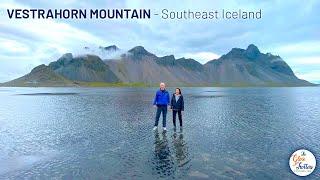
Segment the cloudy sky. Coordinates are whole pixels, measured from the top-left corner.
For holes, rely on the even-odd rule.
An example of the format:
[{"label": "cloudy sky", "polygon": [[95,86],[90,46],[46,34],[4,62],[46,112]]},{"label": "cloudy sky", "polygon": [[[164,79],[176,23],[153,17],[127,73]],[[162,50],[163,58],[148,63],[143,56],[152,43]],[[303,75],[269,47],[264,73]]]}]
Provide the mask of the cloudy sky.
[{"label": "cloudy sky", "polygon": [[[47,64],[67,52],[79,53],[86,46],[93,47],[106,46],[115,44],[122,49],[126,50],[138,45],[142,45],[149,51],[159,56],[174,54],[177,58],[182,57],[193,58],[203,63],[227,53],[233,47],[245,48],[252,43],[258,46],[261,52],[269,52],[281,56],[292,68],[298,77],[314,82],[320,83],[320,22],[319,17],[320,1],[313,0],[305,1],[294,0],[290,1],[273,0],[264,2],[242,1],[231,0],[227,2],[223,1],[201,0],[196,2],[191,0],[175,2],[171,0],[159,1],[142,0],[96,1],[71,0],[57,1],[48,1],[0,0],[0,82],[11,80],[27,73],[34,67],[40,64]],[[49,9],[83,8],[87,9],[136,8],[151,9],[152,14],[161,12],[165,8],[171,11],[180,11],[189,9],[193,11],[232,10],[254,11],[262,9],[262,18],[258,20],[164,20],[157,16],[153,16],[149,19],[143,20],[98,20],[94,19],[80,20],[25,20],[8,18],[6,9],[21,8],[25,9],[36,8]]]}]

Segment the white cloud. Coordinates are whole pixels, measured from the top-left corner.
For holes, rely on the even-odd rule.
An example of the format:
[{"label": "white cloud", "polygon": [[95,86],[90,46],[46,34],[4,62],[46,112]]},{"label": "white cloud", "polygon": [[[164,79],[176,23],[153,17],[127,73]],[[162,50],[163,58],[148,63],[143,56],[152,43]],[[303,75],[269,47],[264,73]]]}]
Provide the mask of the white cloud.
[{"label": "white cloud", "polygon": [[276,49],[278,52],[282,54],[287,53],[319,53],[320,49],[320,41],[303,41],[305,42],[294,43],[283,45],[282,45]]},{"label": "white cloud", "polygon": [[[106,42],[103,40],[87,32],[73,27],[67,24],[63,23],[59,23],[52,20],[24,20],[20,21],[15,21],[15,23],[6,22],[2,22],[0,25],[1,27],[14,30],[18,30],[25,27],[24,32],[31,35],[44,42],[50,43],[64,48],[66,47],[68,48],[73,47],[77,44],[102,44]],[[41,44],[38,45],[41,46]]]},{"label": "white cloud", "polygon": [[0,4],[0,11],[4,14],[0,16],[0,68],[1,66],[0,82],[7,81],[27,73],[34,67],[41,64],[46,64],[55,60],[64,53],[76,51],[76,50],[85,46],[95,45],[96,46],[105,44],[106,42],[102,39],[84,30],[76,28],[66,23],[53,20],[35,20],[31,19],[23,20],[12,20],[6,17],[6,8],[24,8],[29,9],[29,7],[11,0]]},{"label": "white cloud", "polygon": [[314,83],[320,83],[320,70],[313,70],[308,72],[302,73],[296,72],[296,74],[295,72],[296,76],[300,78],[300,79],[304,79]]},{"label": "white cloud", "polygon": [[[312,65],[318,62],[316,58],[320,56],[319,50],[320,46],[317,18],[317,7],[320,5],[318,1],[309,2],[304,4],[306,8],[301,8],[301,1],[294,1],[289,3],[285,1],[255,2],[241,2],[237,0],[213,2],[208,0],[195,3],[189,0],[182,3],[178,1],[149,1],[145,0],[139,1],[100,1],[68,0],[63,2],[57,1],[46,2],[40,1],[9,0],[0,3],[0,37],[3,41],[0,45],[0,82],[8,79],[1,75],[6,73],[10,65],[10,70],[18,75],[27,73],[36,65],[53,61],[55,57],[67,52],[76,52],[86,46],[92,47],[105,46],[115,44],[121,48],[128,49],[140,44],[151,52],[159,56],[172,54],[178,57],[194,58],[202,63],[217,58],[222,54],[227,53],[233,46],[242,48],[252,43],[256,44],[264,53],[268,45],[271,53],[279,55],[290,65],[292,64],[310,69],[318,69]],[[236,10],[240,9],[249,10],[256,10],[261,8],[263,12],[263,18],[256,21],[239,20],[223,21],[195,21],[165,20],[155,17],[144,20],[94,20],[90,19],[84,20],[20,20],[9,19],[6,14],[6,8],[37,8],[38,6],[45,9],[54,8],[151,8],[153,13],[161,11],[162,7],[175,11],[190,9],[195,10],[208,10],[223,9]],[[4,62],[10,63],[3,67]]]},{"label": "white cloud", "polygon": [[0,36],[0,46],[4,52],[5,53],[25,53],[29,51],[30,50],[26,45],[15,40],[2,38]]},{"label": "white cloud", "polygon": [[196,60],[203,64],[206,63],[206,62],[214,59],[218,59],[220,56],[214,53],[210,52],[196,52],[194,53],[189,53],[183,54],[183,56],[182,57],[195,59]]},{"label": "white cloud", "polygon": [[[34,37],[35,42],[32,42],[32,44],[38,43],[37,47],[41,49],[42,43],[46,44],[61,51],[67,51],[85,45],[92,45],[90,44],[99,45],[107,43],[102,39],[96,36],[91,33],[81,29],[76,28],[66,23],[48,19],[40,20],[42,19],[32,19],[16,20],[12,20],[4,16],[0,16],[0,27],[3,29],[8,29],[14,32],[18,32],[23,31],[25,35],[27,33],[30,37]],[[6,8],[20,8],[31,9],[28,6],[14,2],[15,1],[10,1],[0,5],[0,11],[6,12]],[[69,0],[71,4],[74,1]],[[1,48],[5,48],[5,46],[0,46]],[[6,37],[2,37],[3,39]]]},{"label": "white cloud", "polygon": [[308,56],[306,57],[294,57],[289,59],[292,64],[303,65],[320,65],[320,56]]}]

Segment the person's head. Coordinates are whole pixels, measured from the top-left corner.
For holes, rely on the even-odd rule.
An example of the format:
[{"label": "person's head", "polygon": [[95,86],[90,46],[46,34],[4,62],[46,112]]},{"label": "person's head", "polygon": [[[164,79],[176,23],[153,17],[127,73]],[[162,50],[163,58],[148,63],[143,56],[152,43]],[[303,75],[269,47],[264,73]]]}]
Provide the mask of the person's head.
[{"label": "person's head", "polygon": [[166,83],[161,82],[160,85],[160,90],[165,90],[166,85],[164,84]]},{"label": "person's head", "polygon": [[181,95],[181,89],[180,88],[176,88],[175,90],[175,94],[180,95]]}]

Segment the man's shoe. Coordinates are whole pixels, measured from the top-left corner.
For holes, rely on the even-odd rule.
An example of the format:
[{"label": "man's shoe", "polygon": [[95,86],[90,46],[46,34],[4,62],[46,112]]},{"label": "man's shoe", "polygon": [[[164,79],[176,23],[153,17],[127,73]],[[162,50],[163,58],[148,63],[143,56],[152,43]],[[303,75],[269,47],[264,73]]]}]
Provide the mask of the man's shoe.
[{"label": "man's shoe", "polygon": [[153,131],[157,130],[157,126],[154,126],[153,130],[155,130]]},{"label": "man's shoe", "polygon": [[163,131],[167,131],[166,127],[163,127]]}]

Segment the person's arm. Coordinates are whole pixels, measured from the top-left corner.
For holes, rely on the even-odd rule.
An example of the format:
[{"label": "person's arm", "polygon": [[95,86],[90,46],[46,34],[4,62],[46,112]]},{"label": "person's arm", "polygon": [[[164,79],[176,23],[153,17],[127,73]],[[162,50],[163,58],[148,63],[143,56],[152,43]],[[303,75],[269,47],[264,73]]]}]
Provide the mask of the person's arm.
[{"label": "person's arm", "polygon": [[181,111],[184,111],[184,101],[183,96],[181,96],[182,100],[181,98]]},{"label": "person's arm", "polygon": [[171,110],[173,106],[174,96],[173,94],[171,100],[170,104],[170,108]]},{"label": "person's arm", "polygon": [[168,92],[167,94],[167,105],[171,106],[170,105],[170,96]]},{"label": "person's arm", "polygon": [[157,92],[154,98],[153,105],[155,106],[157,103]]}]

